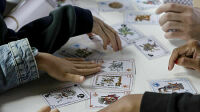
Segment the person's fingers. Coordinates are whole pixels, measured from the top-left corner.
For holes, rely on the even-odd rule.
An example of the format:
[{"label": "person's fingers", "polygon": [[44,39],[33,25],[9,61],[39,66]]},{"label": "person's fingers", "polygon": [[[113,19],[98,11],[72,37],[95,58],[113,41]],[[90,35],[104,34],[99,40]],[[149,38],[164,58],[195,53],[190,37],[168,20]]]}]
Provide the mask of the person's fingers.
[{"label": "person's fingers", "polygon": [[107,48],[108,43],[109,45],[109,40],[106,36],[103,30],[102,29],[101,27],[99,30],[99,34],[98,35],[102,38],[103,42],[103,47],[106,51]]},{"label": "person's fingers", "polygon": [[42,107],[38,112],[50,112],[51,110],[52,109],[48,106],[44,106],[46,107]]},{"label": "person's fingers", "polygon": [[174,49],[169,60],[168,70],[172,70],[174,66],[175,63],[177,63],[178,58],[182,56],[180,55],[183,55],[186,51],[185,47],[186,48],[185,44],[184,46]]},{"label": "person's fingers", "polygon": [[174,29],[180,31],[184,31],[185,28],[183,23],[179,22],[171,21],[167,21],[164,25],[163,23],[162,30],[165,32],[169,32],[169,30]]},{"label": "person's fingers", "polygon": [[[116,38],[114,34],[108,29],[104,27],[103,32],[104,30],[104,32],[107,37],[108,38],[109,38],[111,44],[114,51],[118,51],[119,50]],[[103,29],[103,26],[102,27]]]},{"label": "person's fingers", "polygon": [[69,61],[84,61],[84,59],[82,58],[73,58],[65,57],[64,59],[68,60]]},{"label": "person's fingers", "polygon": [[156,14],[160,14],[164,12],[180,12],[178,13],[183,12],[186,10],[187,6],[174,3],[168,3],[163,5],[162,5],[156,10]]},{"label": "person's fingers", "polygon": [[177,65],[184,66],[184,67],[194,69],[199,70],[200,66],[199,68],[199,60],[191,58],[186,57],[182,57],[177,60]]},{"label": "person's fingers", "polygon": [[83,82],[85,79],[85,77],[80,75],[68,73],[65,73],[65,75],[63,79],[61,80],[63,81],[67,81],[79,83]]},{"label": "person's fingers", "polygon": [[61,112],[57,109],[55,109],[50,112]]},{"label": "person's fingers", "polygon": [[83,69],[76,69],[77,74],[86,75],[90,75],[95,73],[100,72],[101,68],[102,67],[95,67],[97,68],[93,68]]},{"label": "person's fingers", "polygon": [[105,27],[113,32],[116,38],[118,47],[118,50],[122,50],[121,40],[117,32],[111,27],[105,23],[104,24]]},{"label": "person's fingers", "polygon": [[183,19],[185,19],[181,17],[182,15],[180,13],[168,12],[162,16],[161,17],[159,20],[159,24],[162,26],[164,24],[168,21],[172,21],[183,22]]},{"label": "person's fingers", "polygon": [[94,64],[96,63],[92,64],[74,64],[75,67],[79,69],[93,68],[100,67],[102,65],[98,64]]},{"label": "person's fingers", "polygon": [[[113,38],[115,38],[115,35],[112,32],[105,27],[103,22],[102,22],[100,20],[99,25],[100,25],[101,29],[103,32],[100,32],[103,33],[106,37],[105,38],[107,38],[111,44],[114,51],[117,51],[118,48],[117,47],[116,41],[113,41]],[[114,39],[115,40],[115,39]]]},{"label": "person's fingers", "polygon": [[171,32],[166,32],[164,36],[168,39],[178,38],[181,39],[188,40],[190,37],[186,34],[183,32],[178,32],[180,31],[174,32],[173,32],[169,31]]},{"label": "person's fingers", "polygon": [[109,44],[109,39],[105,37],[107,36],[105,35],[103,30],[102,29],[100,24],[102,24],[98,21],[100,21],[98,18],[94,17],[94,21],[93,25],[94,23],[93,28],[94,26],[93,30],[94,28],[93,33],[94,33],[98,35],[102,38],[103,42],[103,48],[106,49],[107,49],[107,45]]}]

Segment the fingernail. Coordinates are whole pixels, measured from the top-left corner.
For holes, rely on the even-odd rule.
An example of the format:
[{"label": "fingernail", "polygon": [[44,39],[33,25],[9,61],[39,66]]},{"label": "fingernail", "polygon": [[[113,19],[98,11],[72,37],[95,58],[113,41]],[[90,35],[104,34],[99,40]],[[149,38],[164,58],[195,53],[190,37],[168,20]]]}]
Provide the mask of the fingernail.
[{"label": "fingernail", "polygon": [[178,64],[178,58],[175,62],[175,64]]},{"label": "fingernail", "polygon": [[171,71],[171,69],[168,65],[168,70]]},{"label": "fingernail", "polygon": [[79,80],[81,81],[79,82],[83,82],[85,79],[84,75],[83,77],[82,75]]}]

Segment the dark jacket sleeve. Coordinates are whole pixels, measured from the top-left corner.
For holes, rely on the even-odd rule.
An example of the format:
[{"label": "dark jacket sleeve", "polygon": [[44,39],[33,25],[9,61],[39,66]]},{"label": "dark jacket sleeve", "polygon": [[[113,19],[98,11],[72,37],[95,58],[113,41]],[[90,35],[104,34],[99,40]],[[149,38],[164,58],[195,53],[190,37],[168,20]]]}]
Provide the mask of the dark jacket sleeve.
[{"label": "dark jacket sleeve", "polygon": [[189,93],[185,93],[177,94],[179,93],[168,94],[164,94],[156,93],[146,92],[144,95],[142,100],[140,112],[200,112],[200,95],[194,95]]},{"label": "dark jacket sleeve", "polygon": [[73,6],[68,5],[59,8],[51,12],[49,16],[36,20],[28,24],[23,27],[14,35],[13,31],[9,30],[5,39],[3,39],[4,44],[9,42],[23,38],[28,38],[29,41],[31,46],[36,47],[41,52],[47,52],[52,53],[54,52],[67,42],[69,38],[75,36],[87,33],[89,33],[92,31],[93,23],[93,18],[91,12],[88,10]]}]

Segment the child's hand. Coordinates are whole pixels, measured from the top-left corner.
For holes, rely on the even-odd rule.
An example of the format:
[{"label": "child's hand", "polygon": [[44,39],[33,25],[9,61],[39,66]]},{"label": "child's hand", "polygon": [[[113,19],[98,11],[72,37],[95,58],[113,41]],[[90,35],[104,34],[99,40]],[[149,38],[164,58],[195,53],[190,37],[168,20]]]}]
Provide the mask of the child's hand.
[{"label": "child's hand", "polygon": [[51,110],[52,109],[48,106],[44,106],[46,107],[42,107],[38,112],[61,112],[57,109]]},{"label": "child's hand", "polygon": [[93,17],[93,26],[92,33],[93,33],[100,36],[102,38],[103,42],[103,48],[106,49],[107,47],[107,45],[111,44],[114,51],[118,51],[122,49],[121,42],[120,38],[119,37],[117,32],[111,27],[105,23],[101,20],[96,17]]},{"label": "child's hand", "polygon": [[60,58],[47,53],[39,53],[36,57],[36,59],[39,70],[43,70],[47,72],[50,76],[58,80],[63,81],[68,81],[77,82],[79,83],[84,81],[85,79],[85,77],[84,76],[93,74],[99,72],[101,69],[101,65],[90,61],[84,61],[83,59],[77,58]]}]

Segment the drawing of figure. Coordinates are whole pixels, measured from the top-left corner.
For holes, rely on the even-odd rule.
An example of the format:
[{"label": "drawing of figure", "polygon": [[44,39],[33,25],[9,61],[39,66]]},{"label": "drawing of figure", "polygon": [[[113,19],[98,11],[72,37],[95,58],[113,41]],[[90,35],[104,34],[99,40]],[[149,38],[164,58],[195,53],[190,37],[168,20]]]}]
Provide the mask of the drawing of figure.
[{"label": "drawing of figure", "polygon": [[78,49],[75,51],[75,55],[79,56],[80,57],[85,58],[92,54],[91,50],[90,52],[88,48],[83,48],[85,49]]},{"label": "drawing of figure", "polygon": [[148,51],[152,52],[156,50],[160,50],[155,48],[157,47],[157,45],[155,42],[153,44],[149,43],[144,44],[142,45],[138,45],[143,48],[144,51]]},{"label": "drawing of figure", "polygon": [[119,98],[120,97],[115,94],[110,94],[112,95],[102,96],[99,98],[98,97],[98,101],[101,105],[102,104],[108,105],[113,103],[119,99]]},{"label": "drawing of figure", "polygon": [[123,71],[123,62],[119,61],[121,62],[117,61],[113,61],[112,64],[111,62],[109,67],[107,67],[111,70],[109,71],[115,71],[120,72],[118,71]]},{"label": "drawing of figure", "polygon": [[135,21],[144,21],[142,20],[150,21],[150,19],[151,15],[137,15],[135,19]]},{"label": "drawing of figure", "polygon": [[111,2],[113,3],[109,3],[109,7],[116,9],[122,8],[123,6],[124,5],[118,2]]},{"label": "drawing of figure", "polygon": [[106,84],[105,83],[109,85],[109,84],[113,84],[114,82],[114,77],[106,77],[102,78],[102,85]]},{"label": "drawing of figure", "polygon": [[123,77],[119,76],[106,76],[104,77],[103,77],[99,80],[101,81],[98,81],[99,77],[97,77],[96,84],[96,85],[107,86],[121,86],[122,83],[121,82],[122,79],[121,78]]},{"label": "drawing of figure", "polygon": [[122,24],[120,29],[118,29],[119,34],[123,36],[124,37],[126,37],[128,35],[133,35],[134,34],[131,30],[131,29],[126,26],[128,25]]},{"label": "drawing of figure", "polygon": [[163,89],[163,92],[168,92],[170,90],[173,92],[179,90],[184,89],[184,85],[183,87],[182,83],[177,83],[173,84],[171,83],[167,83],[169,84],[163,87],[159,88],[158,87],[158,91],[161,93]]}]

